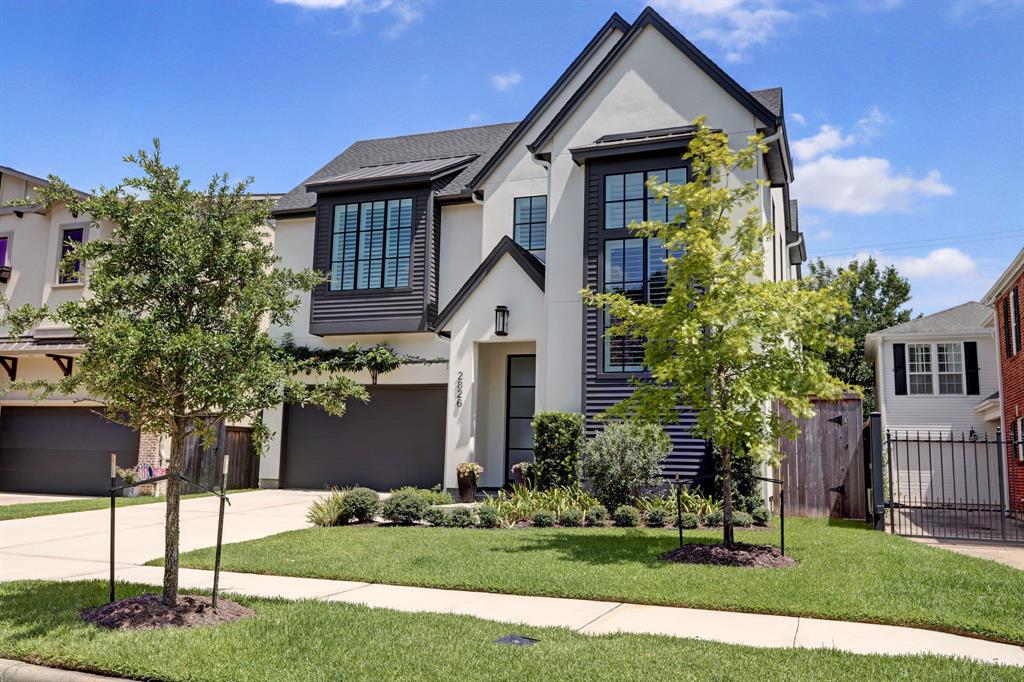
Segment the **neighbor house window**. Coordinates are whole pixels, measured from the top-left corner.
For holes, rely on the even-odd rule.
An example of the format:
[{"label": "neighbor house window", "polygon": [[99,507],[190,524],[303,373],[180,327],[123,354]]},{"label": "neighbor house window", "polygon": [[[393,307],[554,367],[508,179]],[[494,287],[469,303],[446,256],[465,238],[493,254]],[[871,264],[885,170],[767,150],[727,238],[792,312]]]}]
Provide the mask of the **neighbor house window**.
[{"label": "neighbor house window", "polygon": [[9,236],[0,236],[0,267],[11,264],[8,261],[8,257],[9,247],[8,249],[9,240]]},{"label": "neighbor house window", "polygon": [[1019,460],[1024,461],[1024,417],[1018,417],[1013,424],[1011,436],[1011,449]]},{"label": "neighbor house window", "polygon": [[66,228],[61,228],[61,236],[60,259],[58,265],[58,282],[62,284],[67,284],[78,283],[80,280],[81,261],[75,260],[70,270],[65,270],[62,266],[63,259],[69,253],[78,245],[82,244],[84,239],[84,227],[68,227]]},{"label": "neighbor house window", "polygon": [[543,196],[517,197],[514,201],[514,238],[519,245],[528,250],[543,261],[545,259],[546,237],[547,197]]},{"label": "neighbor house window", "polygon": [[335,205],[332,238],[330,290],[357,290],[404,287],[409,286],[412,233],[413,198],[395,199]]},{"label": "neighbor house window", "polygon": [[962,347],[960,343],[938,343],[936,349],[939,394],[964,394],[964,386]]},{"label": "neighbor house window", "polygon": [[[678,222],[685,220],[685,210],[655,197],[645,186],[646,181],[681,183],[686,182],[686,170],[681,168],[606,175],[604,179],[604,222],[602,231],[603,291],[623,294],[640,303],[663,304],[667,296],[667,259],[670,255],[660,239],[636,237],[628,229],[630,223],[651,220]],[[643,345],[641,339],[604,336],[603,372],[637,372],[643,370]],[[603,329],[607,330],[618,322],[606,311],[603,316]]]},{"label": "neighbor house window", "polygon": [[1010,329],[1011,334],[1008,338],[1009,346],[1013,350],[1009,355],[1014,355],[1021,351],[1020,342],[1021,337],[1020,324],[1019,303],[1017,293],[1017,289],[1015,286],[1010,292],[1008,299],[1009,316],[1011,324]]},{"label": "neighbor house window", "polygon": [[909,394],[933,394],[933,388],[931,344],[907,344],[908,362]]}]

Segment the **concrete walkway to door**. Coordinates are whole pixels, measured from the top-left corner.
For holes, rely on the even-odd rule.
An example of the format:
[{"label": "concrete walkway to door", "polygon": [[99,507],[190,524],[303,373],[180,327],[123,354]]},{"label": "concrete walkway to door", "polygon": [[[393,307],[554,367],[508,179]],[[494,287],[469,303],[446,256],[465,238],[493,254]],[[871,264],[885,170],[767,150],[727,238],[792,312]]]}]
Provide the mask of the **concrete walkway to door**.
[{"label": "concrete walkway to door", "polygon": [[[106,573],[109,565],[109,509],[104,509],[4,521],[0,522],[0,581],[27,579],[67,579]],[[224,542],[229,543],[254,539],[310,526],[305,517],[309,504],[324,493],[317,491],[280,490],[261,490],[230,495],[225,517]],[[115,555],[116,569],[121,570],[140,565],[163,554],[165,503],[119,507],[116,512],[117,526]],[[185,499],[181,504],[180,548],[183,552],[216,544],[218,501],[214,496]]]}]

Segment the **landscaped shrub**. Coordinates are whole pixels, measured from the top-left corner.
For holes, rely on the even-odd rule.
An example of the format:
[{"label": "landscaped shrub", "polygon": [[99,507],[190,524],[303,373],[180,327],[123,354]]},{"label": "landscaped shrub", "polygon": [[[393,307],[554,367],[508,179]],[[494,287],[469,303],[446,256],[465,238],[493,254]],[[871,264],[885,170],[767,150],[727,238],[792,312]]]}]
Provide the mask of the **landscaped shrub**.
[{"label": "landscaped shrub", "polygon": [[605,506],[598,504],[588,508],[586,512],[586,521],[589,525],[596,526],[600,526],[604,524],[608,517],[608,511]]},{"label": "landscaped shrub", "polygon": [[343,508],[343,492],[332,488],[328,495],[313,502],[308,509],[306,517],[309,522],[318,527],[331,527],[345,522],[341,520]]},{"label": "landscaped shrub", "polygon": [[423,498],[429,505],[441,505],[452,504],[454,501],[453,495],[441,488],[440,484],[430,489],[407,486],[389,491],[393,494],[400,492],[412,492]]},{"label": "landscaped shrub", "polygon": [[734,525],[739,526],[751,526],[753,523],[752,515],[744,511],[734,511],[732,516]]},{"label": "landscaped shrub", "polygon": [[491,506],[480,505],[477,510],[478,522],[478,526],[485,528],[497,528],[500,524],[500,518],[497,510]]},{"label": "landscaped shrub", "polygon": [[341,502],[342,506],[341,522],[344,523],[354,518],[357,522],[372,522],[380,511],[380,502],[378,494],[373,490],[363,487],[357,487],[343,493]]},{"label": "landscaped shrub", "polygon": [[668,511],[659,507],[655,507],[648,510],[643,516],[645,525],[654,528],[663,527],[667,524],[669,517]]},{"label": "landscaped shrub", "polygon": [[612,518],[616,526],[623,527],[635,527],[639,525],[641,520],[640,512],[634,507],[630,505],[620,505],[615,511]]},{"label": "landscaped shrub", "polygon": [[680,524],[683,529],[695,529],[698,525],[698,516],[691,512],[685,512],[681,514],[680,520]]},{"label": "landscaped shrub", "polygon": [[539,527],[550,527],[555,525],[556,518],[554,512],[542,509],[535,512],[531,519],[534,526]]},{"label": "landscaped shrub", "polygon": [[754,523],[759,526],[766,526],[770,525],[772,518],[771,512],[765,507],[759,507],[751,514]]},{"label": "landscaped shrub", "polygon": [[717,509],[708,514],[705,518],[705,524],[709,526],[718,526],[722,525],[723,519],[723,513],[721,509]]},{"label": "landscaped shrub", "polygon": [[671,450],[671,441],[659,425],[633,422],[616,422],[608,425],[588,443],[583,469],[596,497],[607,507],[616,508],[637,499],[660,483],[660,463]]},{"label": "landscaped shrub", "polygon": [[448,512],[440,507],[429,507],[423,515],[423,520],[432,526],[447,526],[446,519]]},{"label": "landscaped shrub", "polygon": [[464,528],[471,527],[476,524],[476,515],[471,508],[464,507],[457,507],[449,512],[445,520],[448,527]]},{"label": "landscaped shrub", "polygon": [[578,484],[580,479],[580,460],[584,442],[583,416],[575,413],[551,412],[538,412],[532,422],[534,438],[534,450],[535,464],[533,473],[536,485],[542,489],[557,486],[569,486]]},{"label": "landscaped shrub", "polygon": [[493,496],[486,496],[480,507],[491,507],[496,510],[503,525],[510,526],[522,521],[530,521],[535,511],[544,509],[553,511],[557,518],[564,510],[572,508],[585,510],[598,503],[596,499],[577,485],[555,487],[544,490],[513,484],[511,492],[502,490]]},{"label": "landscaped shrub", "polygon": [[558,520],[561,525],[567,527],[578,527],[584,525],[584,512],[577,508],[567,508],[559,514]]},{"label": "landscaped shrub", "polygon": [[410,525],[421,520],[429,507],[421,497],[414,493],[407,491],[396,493],[388,498],[383,504],[382,516],[396,525]]}]

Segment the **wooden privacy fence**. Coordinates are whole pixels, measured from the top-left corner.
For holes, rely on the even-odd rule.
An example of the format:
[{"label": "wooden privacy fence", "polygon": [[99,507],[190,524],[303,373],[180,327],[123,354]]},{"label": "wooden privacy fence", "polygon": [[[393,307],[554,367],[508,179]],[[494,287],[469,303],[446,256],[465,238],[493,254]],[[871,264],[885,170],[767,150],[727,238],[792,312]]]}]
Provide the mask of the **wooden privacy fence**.
[{"label": "wooden privacy fence", "polygon": [[[849,395],[840,400],[813,399],[814,416],[799,420],[800,434],[796,439],[781,439],[780,448],[784,456],[778,468],[779,477],[783,480],[788,514],[803,516],[866,519],[868,514],[865,474],[865,450],[863,442],[863,415],[861,397]],[[781,406],[782,416],[789,418],[790,414]]]},{"label": "wooden privacy fence", "polygon": [[[201,439],[194,435],[186,437],[184,448],[183,476],[211,488],[219,487],[223,459],[223,455],[229,455],[228,489],[252,488],[256,487],[258,475],[258,462],[252,446],[250,428],[227,426],[221,424],[216,441],[209,447],[205,447]],[[187,492],[199,492],[201,489],[186,485]]]}]

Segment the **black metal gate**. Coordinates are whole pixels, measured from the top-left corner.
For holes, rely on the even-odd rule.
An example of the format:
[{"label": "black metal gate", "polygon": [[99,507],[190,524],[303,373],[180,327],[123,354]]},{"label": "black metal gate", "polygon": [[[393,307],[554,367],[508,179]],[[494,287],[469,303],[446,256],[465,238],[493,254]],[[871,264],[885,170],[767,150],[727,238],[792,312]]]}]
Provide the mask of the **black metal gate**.
[{"label": "black metal gate", "polygon": [[1024,503],[1007,493],[1020,487],[1016,468],[1007,469],[1007,452],[1017,452],[1020,442],[1007,440],[998,434],[994,437],[923,431],[886,431],[884,453],[886,458],[885,505],[886,521],[891,532],[905,536],[1000,542],[1024,542]]}]

